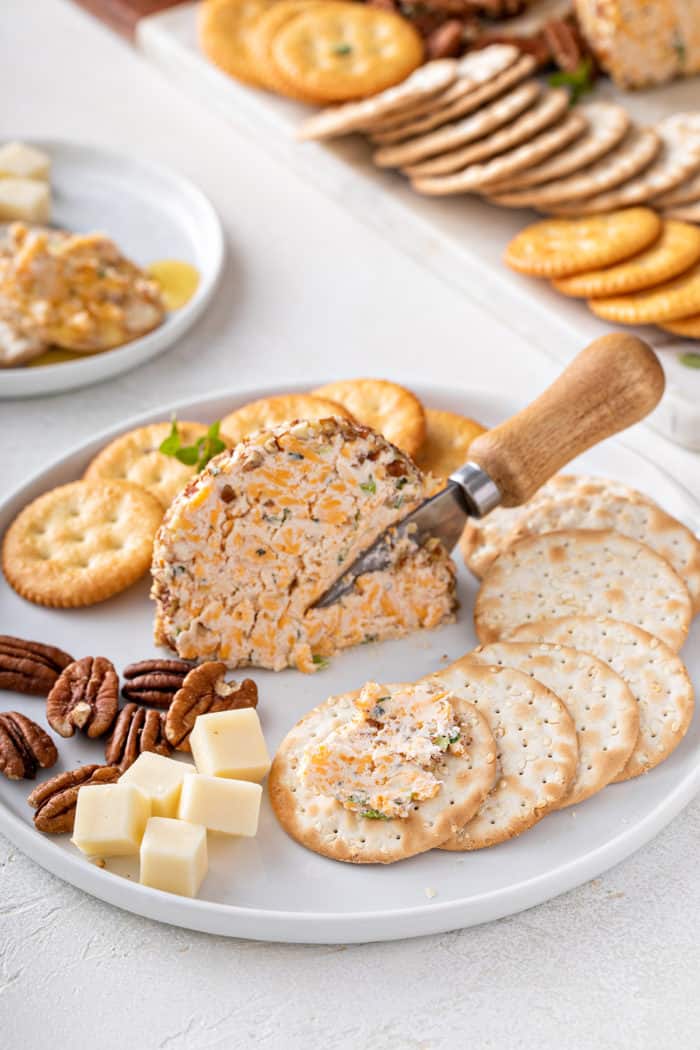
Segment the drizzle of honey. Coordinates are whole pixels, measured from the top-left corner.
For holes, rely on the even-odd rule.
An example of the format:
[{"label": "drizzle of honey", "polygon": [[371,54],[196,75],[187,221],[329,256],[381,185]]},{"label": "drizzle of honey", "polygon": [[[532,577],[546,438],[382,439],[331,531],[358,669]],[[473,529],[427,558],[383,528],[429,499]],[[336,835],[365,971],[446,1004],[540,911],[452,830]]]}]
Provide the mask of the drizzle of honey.
[{"label": "drizzle of honey", "polygon": [[50,348],[33,359],[27,362],[27,367],[31,368],[52,365],[80,360],[87,355],[59,348]]},{"label": "drizzle of honey", "polygon": [[166,259],[151,263],[146,269],[146,273],[158,284],[167,310],[172,311],[182,308],[192,297],[195,293],[199,284],[200,277],[196,268],[190,264],[182,261]]}]

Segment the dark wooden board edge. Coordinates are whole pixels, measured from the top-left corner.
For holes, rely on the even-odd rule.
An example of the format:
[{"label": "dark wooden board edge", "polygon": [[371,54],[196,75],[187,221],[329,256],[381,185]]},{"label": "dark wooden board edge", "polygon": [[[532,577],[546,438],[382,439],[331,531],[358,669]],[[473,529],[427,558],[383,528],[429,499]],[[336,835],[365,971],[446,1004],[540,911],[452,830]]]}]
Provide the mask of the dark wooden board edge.
[{"label": "dark wooden board edge", "polygon": [[129,40],[133,41],[138,23],[142,18],[176,6],[185,0],[72,0],[79,6]]}]

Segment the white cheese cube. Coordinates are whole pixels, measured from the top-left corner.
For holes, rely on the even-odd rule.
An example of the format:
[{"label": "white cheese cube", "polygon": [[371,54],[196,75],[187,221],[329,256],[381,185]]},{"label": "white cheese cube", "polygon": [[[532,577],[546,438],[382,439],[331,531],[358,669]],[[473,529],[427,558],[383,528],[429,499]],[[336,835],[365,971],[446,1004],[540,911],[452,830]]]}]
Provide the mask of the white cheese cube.
[{"label": "white cheese cube", "polygon": [[190,763],[182,763],[153,752],[143,752],[129,768],[119,777],[119,783],[132,783],[150,800],[152,815],[160,817],[176,817],[182,783],[186,775],[194,773],[196,768]]},{"label": "white cheese cube", "polygon": [[111,784],[91,785],[81,788],[78,794],[72,842],[84,853],[101,857],[137,854],[146,824],[150,816],[150,801],[134,784]]},{"label": "white cheese cube", "polygon": [[270,768],[270,761],[257,712],[252,707],[203,715],[197,718],[190,736],[190,746],[198,772],[206,775],[258,782],[262,781]]},{"label": "white cheese cube", "polygon": [[0,221],[23,221],[31,223],[47,223],[50,215],[50,190],[47,183],[25,178],[0,178]]},{"label": "white cheese cube", "polygon": [[6,144],[0,148],[0,178],[13,177],[48,181],[50,173],[50,157],[42,151],[17,141]]},{"label": "white cheese cube", "polygon": [[257,831],[262,790],[261,786],[247,781],[234,780],[197,774],[193,774],[185,778],[182,788],[178,814],[180,819],[203,825],[210,830],[226,834],[253,837]]},{"label": "white cheese cube", "polygon": [[191,897],[196,895],[207,872],[208,864],[206,828],[202,825],[165,817],[154,816],[148,820],[140,849],[140,882],[144,885],[169,892]]}]

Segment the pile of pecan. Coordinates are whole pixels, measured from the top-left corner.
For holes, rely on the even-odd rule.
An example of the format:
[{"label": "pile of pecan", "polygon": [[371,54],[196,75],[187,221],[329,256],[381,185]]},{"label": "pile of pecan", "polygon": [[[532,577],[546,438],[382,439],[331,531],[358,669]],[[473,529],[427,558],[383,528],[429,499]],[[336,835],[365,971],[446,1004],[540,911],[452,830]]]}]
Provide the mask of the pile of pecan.
[{"label": "pile of pecan", "polygon": [[[79,730],[92,739],[105,738],[105,765],[88,765],[58,774],[32,791],[27,802],[35,809],[34,824],[40,830],[52,834],[72,831],[78,792],[86,784],[113,783],[144,751],[169,756],[174,750],[189,751],[189,735],[199,714],[257,706],[258,692],[253,680],[227,681],[225,663],[210,661],[198,666],[176,659],[147,659],[127,666],[123,672],[124,683],[121,692],[127,702],[120,708],[120,678],[110,659],[100,656],[75,659],[56,647],[9,636],[0,636],[0,688],[46,697],[46,717],[51,729],[66,739]],[[39,768],[51,768],[59,758],[53,739],[36,723],[19,712],[0,713],[0,772],[12,779],[33,778]]]},{"label": "pile of pecan", "polygon": [[505,20],[511,19],[529,9],[536,15],[537,0],[414,0],[366,0],[370,5],[393,11],[410,21],[425,40],[426,59],[434,59],[460,56],[470,50],[487,46],[493,43],[511,43],[522,52],[533,56],[541,69],[550,66],[569,73],[577,69],[585,58],[592,60],[591,53],[581,33],[573,10],[561,17],[547,19],[543,16],[542,20],[529,35],[516,35]]}]

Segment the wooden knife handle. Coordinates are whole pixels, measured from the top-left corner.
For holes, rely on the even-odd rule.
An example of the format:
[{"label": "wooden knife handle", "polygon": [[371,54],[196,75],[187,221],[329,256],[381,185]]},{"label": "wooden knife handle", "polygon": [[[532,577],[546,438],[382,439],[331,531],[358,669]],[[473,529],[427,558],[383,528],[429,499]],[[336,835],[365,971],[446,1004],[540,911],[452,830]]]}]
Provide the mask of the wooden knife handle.
[{"label": "wooden knife handle", "polygon": [[470,445],[469,458],[488,473],[501,491],[503,507],[516,506],[525,502],[551,477],[573,459],[595,444],[641,420],[655,408],[664,392],[665,380],[661,364],[648,344],[630,334],[614,333],[597,339],[577,355],[560,377],[531,404],[506,422],[481,435]]}]

